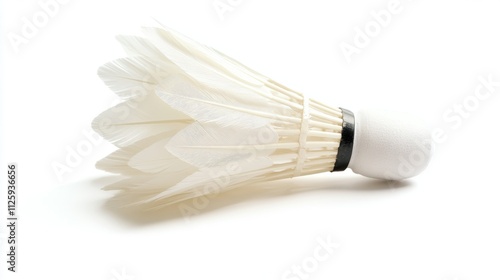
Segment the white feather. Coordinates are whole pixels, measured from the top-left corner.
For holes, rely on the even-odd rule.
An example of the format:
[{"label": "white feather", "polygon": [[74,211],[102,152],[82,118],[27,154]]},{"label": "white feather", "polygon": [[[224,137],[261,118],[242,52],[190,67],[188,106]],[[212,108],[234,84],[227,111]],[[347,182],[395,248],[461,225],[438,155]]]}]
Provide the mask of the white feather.
[{"label": "white feather", "polygon": [[229,164],[207,168],[203,168],[183,179],[183,180],[162,192],[144,201],[145,203],[177,196],[178,195],[183,195],[182,199],[187,199],[198,196],[206,195],[212,192],[226,191],[239,184],[252,179],[259,175],[265,174],[266,170],[272,165],[272,161],[266,157],[260,157],[250,161],[243,160],[241,161],[235,161]]},{"label": "white feather", "polygon": [[188,169],[193,168],[193,166],[179,158],[174,155],[167,150],[166,145],[170,140],[168,137],[157,142],[145,147],[145,148],[130,158],[128,162],[129,166],[137,170],[141,171],[145,173],[158,173],[167,170],[173,174],[180,171]]},{"label": "white feather", "polygon": [[105,111],[95,118],[92,124],[93,129],[106,139],[119,147],[125,147],[142,140],[162,133],[176,131],[190,124],[193,120],[186,115],[162,102],[160,98],[153,94],[148,94],[135,97],[117,105]]},{"label": "white feather", "polygon": [[[195,122],[180,131],[168,141],[165,148],[178,158],[193,165],[198,168],[212,167],[217,166],[224,166],[233,162],[250,161],[254,158],[259,157],[265,157],[273,153],[276,149],[270,144],[277,143],[279,137],[271,127],[262,127],[255,129],[247,129],[243,127],[233,126],[227,126],[221,127],[215,124]],[[259,139],[261,131],[265,131],[266,135],[265,143],[259,143]],[[259,149],[257,145],[264,147]]]}]

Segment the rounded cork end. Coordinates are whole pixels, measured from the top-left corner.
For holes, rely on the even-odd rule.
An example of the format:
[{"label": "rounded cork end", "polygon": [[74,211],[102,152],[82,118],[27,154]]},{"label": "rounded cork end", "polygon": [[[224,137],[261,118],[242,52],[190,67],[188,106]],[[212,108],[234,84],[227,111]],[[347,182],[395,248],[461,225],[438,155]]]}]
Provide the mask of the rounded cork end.
[{"label": "rounded cork end", "polygon": [[350,162],[348,167],[356,173],[369,177],[390,180],[400,180],[412,177],[420,173],[425,169],[429,162],[434,148],[431,136],[430,130],[424,122],[416,117],[405,113],[389,112],[377,110],[361,110],[355,114],[355,124],[354,145]]}]

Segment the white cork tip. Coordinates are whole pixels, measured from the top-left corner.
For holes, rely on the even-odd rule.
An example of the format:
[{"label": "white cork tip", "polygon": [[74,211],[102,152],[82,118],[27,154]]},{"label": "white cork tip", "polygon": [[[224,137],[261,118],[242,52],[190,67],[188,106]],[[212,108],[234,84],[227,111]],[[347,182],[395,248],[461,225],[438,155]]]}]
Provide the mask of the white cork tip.
[{"label": "white cork tip", "polygon": [[425,169],[429,162],[434,148],[433,147],[430,130],[424,122],[418,118],[409,114],[376,110],[361,110],[355,114],[355,125],[354,146],[349,166],[355,173],[374,178],[390,180],[400,180],[412,177],[420,173]]}]

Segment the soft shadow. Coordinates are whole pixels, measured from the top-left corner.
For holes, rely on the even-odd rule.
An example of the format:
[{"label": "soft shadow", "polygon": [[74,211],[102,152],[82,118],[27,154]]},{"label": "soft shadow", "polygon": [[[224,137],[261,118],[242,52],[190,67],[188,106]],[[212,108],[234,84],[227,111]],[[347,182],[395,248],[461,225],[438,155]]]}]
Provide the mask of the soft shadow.
[{"label": "soft shadow", "polygon": [[[342,191],[343,192],[375,192],[388,191],[403,188],[411,185],[411,181],[389,181],[370,179],[356,176],[342,177],[344,178],[307,176],[298,178],[262,183],[239,188],[220,193],[205,199],[196,198],[187,200],[174,204],[153,209],[148,205],[128,207],[120,207],[113,203],[113,199],[108,200],[103,206],[105,210],[110,212],[127,222],[136,225],[143,225],[167,221],[182,219],[188,220],[194,218],[231,206],[241,203],[258,200],[260,201],[293,195],[303,192],[314,192],[320,191],[326,194]],[[94,183],[106,183],[113,182],[110,177],[100,180],[95,180]]]}]

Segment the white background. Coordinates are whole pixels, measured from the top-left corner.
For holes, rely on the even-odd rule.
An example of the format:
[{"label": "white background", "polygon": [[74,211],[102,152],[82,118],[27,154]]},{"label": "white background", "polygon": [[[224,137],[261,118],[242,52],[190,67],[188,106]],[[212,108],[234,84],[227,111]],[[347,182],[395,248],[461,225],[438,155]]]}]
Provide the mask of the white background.
[{"label": "white background", "polygon": [[[1,12],[1,181],[1,230],[0,279],[137,279],[432,279],[441,280],[500,279],[500,186],[498,182],[500,87],[496,86],[490,95],[479,100],[473,95],[482,77],[500,81],[500,22],[498,1],[402,1],[386,26],[376,29],[373,13],[388,9],[389,1],[266,1],[262,0],[136,1],[72,1],[62,2],[44,24],[42,1],[2,1]],[[114,38],[115,34],[135,32],[139,26],[155,24],[155,20],[224,52],[273,79],[331,105],[354,109],[365,107],[383,107],[412,112],[427,120],[441,134],[433,160],[427,170],[419,176],[396,185],[363,178],[350,172],[316,175],[267,184],[220,195],[193,217],[186,219],[175,206],[153,213],[125,213],[107,208],[105,203],[113,194],[99,189],[115,178],[94,169],[94,162],[115,149],[111,144],[96,140],[82,160],[59,178],[53,168],[54,164],[65,164],[70,152],[86,142],[92,117],[119,101],[97,78],[96,70],[99,65],[124,55]],[[5,187],[7,162],[17,162],[19,170],[18,239],[18,273],[6,271]],[[373,31],[368,43],[359,47],[349,63],[341,48],[342,42],[356,47],[357,28],[364,31],[367,26]],[[341,245],[323,260],[314,259],[319,239],[330,239]],[[38,29],[17,46],[10,41],[14,35],[21,36],[26,20],[38,21]],[[232,5],[230,10],[217,12],[213,3]],[[295,265],[306,271],[301,276],[290,273]],[[457,112],[465,103],[463,116]]]}]

